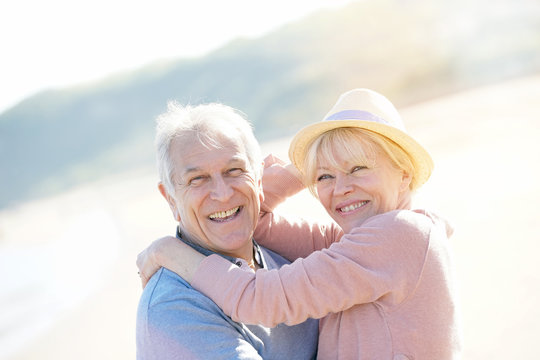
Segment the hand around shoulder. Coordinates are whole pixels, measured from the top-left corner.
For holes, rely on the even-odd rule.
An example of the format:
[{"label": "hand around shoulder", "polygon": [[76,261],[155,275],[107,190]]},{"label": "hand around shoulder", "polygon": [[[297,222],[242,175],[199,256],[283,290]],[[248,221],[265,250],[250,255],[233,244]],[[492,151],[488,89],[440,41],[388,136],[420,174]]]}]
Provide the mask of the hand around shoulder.
[{"label": "hand around shoulder", "polygon": [[145,359],[199,359],[203,358],[222,359],[234,359],[241,358],[240,354],[249,354],[249,358],[260,359],[258,353],[252,345],[248,343],[242,333],[243,329],[223,313],[214,302],[193,288],[178,275],[162,267],[150,280],[144,290],[139,305],[137,317],[137,350],[138,358]]}]

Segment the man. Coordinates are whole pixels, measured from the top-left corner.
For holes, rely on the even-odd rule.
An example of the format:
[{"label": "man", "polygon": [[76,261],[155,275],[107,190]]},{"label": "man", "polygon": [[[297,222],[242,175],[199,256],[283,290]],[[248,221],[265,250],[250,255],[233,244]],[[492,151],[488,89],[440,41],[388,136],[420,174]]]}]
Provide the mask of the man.
[{"label": "man", "polygon": [[[177,238],[205,255],[216,253],[229,260],[233,265],[255,270],[261,268],[272,269],[288,263],[284,258],[256,244],[252,238],[257,221],[262,200],[262,161],[258,144],[247,121],[233,109],[221,104],[209,104],[186,108],[170,103],[168,112],[158,118],[156,140],[160,181],[159,190],[168,203],[175,219],[178,223]],[[258,325],[247,325],[234,322],[211,300],[191,287],[186,281],[171,271],[161,268],[147,283],[140,300],[137,317],[137,359],[311,359],[316,357],[318,322],[312,319],[295,326],[280,325],[271,329]]]}]

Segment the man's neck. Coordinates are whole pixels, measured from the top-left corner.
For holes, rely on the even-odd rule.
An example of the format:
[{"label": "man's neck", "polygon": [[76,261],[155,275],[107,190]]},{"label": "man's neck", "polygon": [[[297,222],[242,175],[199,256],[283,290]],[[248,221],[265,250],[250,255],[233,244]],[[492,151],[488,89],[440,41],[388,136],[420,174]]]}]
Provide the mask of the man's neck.
[{"label": "man's neck", "polygon": [[253,270],[260,268],[259,264],[255,260],[255,253],[256,249],[252,241],[249,242],[249,247],[246,245],[246,249],[241,252],[227,252],[219,251],[209,248],[204,244],[200,241],[186,232],[182,231],[177,227],[177,232],[176,237],[180,239],[204,255],[208,256],[214,253],[218,254],[223,256],[229,260],[234,262],[235,259],[243,259]]}]

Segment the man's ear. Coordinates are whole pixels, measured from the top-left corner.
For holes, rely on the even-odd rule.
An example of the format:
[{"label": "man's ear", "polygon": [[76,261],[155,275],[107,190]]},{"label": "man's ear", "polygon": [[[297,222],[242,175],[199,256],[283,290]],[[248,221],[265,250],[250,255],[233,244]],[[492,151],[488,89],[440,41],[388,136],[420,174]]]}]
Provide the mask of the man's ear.
[{"label": "man's ear", "polygon": [[259,199],[261,205],[264,201],[263,183],[262,178],[263,180],[263,174],[265,162],[263,160],[261,167],[260,175],[258,181],[257,185],[259,190]]},{"label": "man's ear", "polygon": [[158,188],[161,194],[165,199],[169,205],[170,208],[173,214],[174,219],[179,222],[181,221],[179,213],[175,200],[167,191],[164,185],[160,182],[158,185]]}]

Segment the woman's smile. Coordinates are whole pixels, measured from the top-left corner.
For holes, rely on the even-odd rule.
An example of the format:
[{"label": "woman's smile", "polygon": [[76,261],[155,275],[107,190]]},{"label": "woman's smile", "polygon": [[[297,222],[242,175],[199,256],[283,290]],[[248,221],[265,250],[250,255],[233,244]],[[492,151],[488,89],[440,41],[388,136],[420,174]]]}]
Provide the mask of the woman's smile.
[{"label": "woman's smile", "polygon": [[366,201],[357,202],[347,205],[339,206],[337,207],[337,211],[344,215],[347,215],[353,213],[354,211],[363,207],[369,203],[369,201],[365,200]]}]

